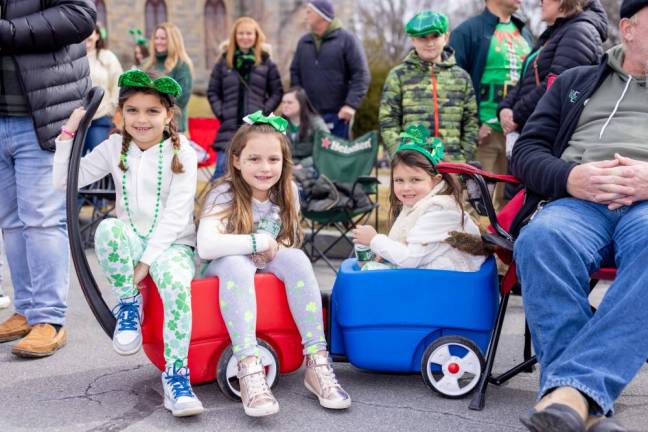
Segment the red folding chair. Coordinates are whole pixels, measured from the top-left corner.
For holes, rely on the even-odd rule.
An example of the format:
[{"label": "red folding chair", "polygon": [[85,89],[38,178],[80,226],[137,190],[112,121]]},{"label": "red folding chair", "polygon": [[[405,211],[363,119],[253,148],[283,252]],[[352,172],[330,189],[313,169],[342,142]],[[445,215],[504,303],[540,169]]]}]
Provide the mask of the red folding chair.
[{"label": "red folding chair", "polygon": [[[188,123],[189,133],[192,141],[199,145],[209,156],[206,160],[198,162],[198,168],[201,173],[209,179],[211,179],[214,171],[217,157],[216,153],[212,146],[217,134],[220,124],[218,118],[203,118],[195,117],[189,119]],[[197,201],[200,200],[207,187],[203,187],[197,194]]]},{"label": "red folding chair", "polygon": [[[488,186],[497,182],[520,183],[515,177],[508,175],[499,175],[488,172],[467,164],[441,162],[437,167],[439,172],[453,173],[462,175],[468,181],[472,181],[480,196],[482,215],[488,217],[490,225],[483,236],[484,240],[494,245],[498,256],[509,268],[500,281],[500,303],[493,332],[488,345],[484,370],[469,408],[475,410],[482,410],[485,403],[485,397],[488,384],[501,385],[522,372],[532,372],[537,360],[536,356],[532,355],[530,334],[528,325],[525,326],[524,361],[498,376],[493,375],[492,370],[507,308],[509,298],[514,287],[519,284],[512,252],[514,239],[510,232],[511,226],[516,216],[523,206],[526,192],[522,191],[515,195],[498,214],[496,214]],[[592,289],[599,280],[613,280],[616,275],[616,268],[602,268],[591,276],[591,285]]]}]

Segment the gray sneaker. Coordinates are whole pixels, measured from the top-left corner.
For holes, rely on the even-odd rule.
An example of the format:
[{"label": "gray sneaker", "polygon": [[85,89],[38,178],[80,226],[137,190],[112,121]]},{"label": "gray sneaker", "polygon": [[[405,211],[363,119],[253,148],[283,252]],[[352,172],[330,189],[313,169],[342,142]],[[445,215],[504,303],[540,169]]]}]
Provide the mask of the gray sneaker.
[{"label": "gray sneaker", "polygon": [[113,346],[115,351],[121,355],[131,355],[136,353],[140,350],[142,343],[141,324],[143,320],[142,299],[141,293],[135,297],[120,299],[118,305],[113,309],[113,313],[117,321],[113,336]]}]

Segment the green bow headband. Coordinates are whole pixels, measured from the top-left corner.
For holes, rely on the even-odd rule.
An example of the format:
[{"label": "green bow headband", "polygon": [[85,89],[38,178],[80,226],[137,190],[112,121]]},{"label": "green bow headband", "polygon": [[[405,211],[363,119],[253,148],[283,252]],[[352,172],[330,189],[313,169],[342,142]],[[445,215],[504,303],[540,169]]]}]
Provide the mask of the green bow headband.
[{"label": "green bow headband", "polygon": [[118,87],[126,87],[151,88],[161,93],[175,97],[179,97],[182,93],[182,88],[172,77],[165,76],[152,80],[148,74],[138,69],[132,69],[121,74],[118,80]]},{"label": "green bow headband", "polygon": [[141,29],[137,28],[131,28],[127,31],[133,38],[134,42],[139,45],[145,45],[149,42],[147,40],[143,35],[143,33]]},{"label": "green bow headband", "polygon": [[417,151],[423,155],[435,166],[443,157],[444,153],[444,147],[442,141],[437,137],[430,137],[430,131],[424,126],[419,124],[408,127],[405,131],[400,134],[401,139],[401,143],[396,152],[407,150]]},{"label": "green bow headband", "polygon": [[261,110],[259,110],[243,118],[243,121],[248,124],[267,124],[271,125],[274,129],[281,133],[285,133],[288,125],[288,121],[282,117],[271,114],[269,116],[265,116]]}]

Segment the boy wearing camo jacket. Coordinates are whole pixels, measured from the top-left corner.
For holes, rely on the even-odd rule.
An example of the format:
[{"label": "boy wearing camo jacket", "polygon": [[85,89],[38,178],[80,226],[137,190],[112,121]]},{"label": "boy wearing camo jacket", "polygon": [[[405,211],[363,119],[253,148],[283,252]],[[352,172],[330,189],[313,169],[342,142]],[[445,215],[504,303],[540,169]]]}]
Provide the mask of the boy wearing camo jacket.
[{"label": "boy wearing camo jacket", "polygon": [[478,137],[478,128],[477,105],[473,87],[469,74],[457,65],[451,48],[447,47],[449,23],[447,17],[443,14],[431,11],[423,11],[412,18],[405,27],[405,31],[411,38],[414,48],[408,54],[402,63],[391,70],[385,82],[380,106],[379,119],[382,138],[389,153],[393,155],[400,142],[400,133],[411,125],[422,124],[442,140],[446,150],[445,160],[460,162],[472,160]]}]

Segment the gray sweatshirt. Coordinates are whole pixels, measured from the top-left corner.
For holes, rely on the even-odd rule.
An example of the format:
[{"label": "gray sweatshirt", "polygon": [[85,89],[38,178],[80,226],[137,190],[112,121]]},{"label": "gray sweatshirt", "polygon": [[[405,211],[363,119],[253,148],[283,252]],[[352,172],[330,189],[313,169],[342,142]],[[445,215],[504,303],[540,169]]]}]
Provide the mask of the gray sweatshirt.
[{"label": "gray sweatshirt", "polygon": [[623,47],[619,45],[608,50],[608,63],[614,72],[607,77],[586,104],[567,148],[561,156],[563,160],[581,163],[613,159],[615,153],[638,160],[648,161],[648,90],[646,86],[646,77],[629,76],[622,68],[624,57]]}]

